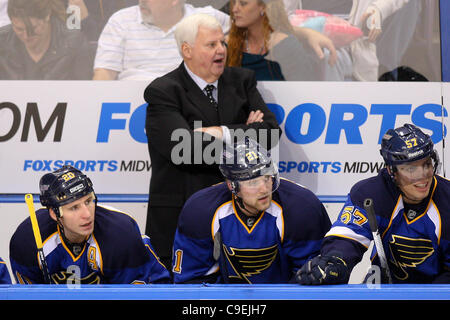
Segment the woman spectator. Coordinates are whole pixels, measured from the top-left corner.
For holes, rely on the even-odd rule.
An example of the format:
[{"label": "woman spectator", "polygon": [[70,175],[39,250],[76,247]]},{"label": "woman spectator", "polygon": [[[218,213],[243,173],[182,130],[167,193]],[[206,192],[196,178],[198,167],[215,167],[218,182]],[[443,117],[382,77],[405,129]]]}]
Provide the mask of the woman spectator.
[{"label": "woman spectator", "polygon": [[[313,30],[308,31],[304,28],[294,29],[290,23],[282,0],[231,0],[230,5],[230,14],[232,25],[227,39],[228,45],[228,66],[240,66],[254,70],[257,80],[296,80],[301,81],[324,80],[324,61],[319,59],[311,50],[307,50],[298,40],[299,36],[303,38],[303,33],[307,32],[310,37]],[[319,32],[311,36],[323,37]]]}]

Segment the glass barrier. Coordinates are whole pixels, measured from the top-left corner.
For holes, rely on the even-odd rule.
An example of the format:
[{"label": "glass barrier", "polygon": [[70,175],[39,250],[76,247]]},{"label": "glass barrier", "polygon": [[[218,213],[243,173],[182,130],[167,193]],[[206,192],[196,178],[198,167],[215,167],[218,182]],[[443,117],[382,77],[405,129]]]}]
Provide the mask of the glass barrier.
[{"label": "glass barrier", "polygon": [[230,66],[238,66],[253,69],[259,81],[441,81],[441,49],[438,0],[236,0],[190,0],[173,2],[165,0],[0,0],[0,80],[141,80],[150,81],[175,69],[183,61],[174,36],[175,25],[185,16],[200,12],[215,16],[222,26],[228,46],[226,63]]}]

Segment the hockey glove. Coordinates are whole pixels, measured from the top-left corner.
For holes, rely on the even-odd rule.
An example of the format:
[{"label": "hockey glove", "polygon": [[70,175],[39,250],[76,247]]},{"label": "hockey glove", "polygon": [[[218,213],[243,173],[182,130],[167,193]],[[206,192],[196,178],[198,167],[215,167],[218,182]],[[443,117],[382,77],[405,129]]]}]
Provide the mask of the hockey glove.
[{"label": "hockey glove", "polygon": [[339,284],[348,282],[350,273],[345,261],[338,257],[334,256],[322,256],[320,255],[306,262],[297,272],[296,277],[298,283],[304,285]]}]

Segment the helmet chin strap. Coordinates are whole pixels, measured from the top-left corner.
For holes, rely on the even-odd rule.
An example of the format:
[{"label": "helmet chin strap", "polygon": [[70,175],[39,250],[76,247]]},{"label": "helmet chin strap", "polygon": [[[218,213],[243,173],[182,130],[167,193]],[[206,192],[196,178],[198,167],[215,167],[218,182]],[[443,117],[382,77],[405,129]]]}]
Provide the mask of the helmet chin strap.
[{"label": "helmet chin strap", "polygon": [[255,214],[250,211],[245,205],[241,197],[240,197],[236,194],[234,194],[235,199],[238,205],[242,211],[246,211],[244,212],[246,215],[250,214],[252,216],[259,216],[263,211],[264,210],[259,211]]},{"label": "helmet chin strap", "polygon": [[59,226],[60,231],[64,236],[65,238],[64,231],[64,227],[61,221],[61,219],[63,216],[62,206],[58,208],[52,208],[53,212],[54,211],[56,218],[57,225]]},{"label": "helmet chin strap", "polygon": [[60,219],[63,215],[62,207],[47,207],[48,211],[49,210],[51,209],[54,213],[56,218],[56,221],[61,230],[63,229],[63,226],[60,220]]},{"label": "helmet chin strap", "polygon": [[[63,239],[68,241],[67,237],[65,236],[64,227],[61,221],[62,214],[61,209],[62,208],[55,208],[58,210],[52,209],[55,211],[56,215],[56,221],[59,228],[59,231],[63,238]],[[57,214],[56,212],[57,210]]]}]

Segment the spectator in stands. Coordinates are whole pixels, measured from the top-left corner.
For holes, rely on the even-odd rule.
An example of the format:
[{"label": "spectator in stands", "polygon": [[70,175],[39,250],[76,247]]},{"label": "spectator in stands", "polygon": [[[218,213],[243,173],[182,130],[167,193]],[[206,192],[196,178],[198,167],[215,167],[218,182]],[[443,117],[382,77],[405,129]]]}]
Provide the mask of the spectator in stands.
[{"label": "spectator in stands", "polygon": [[[325,80],[325,67],[313,52],[307,50],[298,40],[294,33],[313,32],[304,28],[297,28],[296,32],[290,23],[282,0],[231,0],[230,4],[231,18],[232,23],[230,33],[227,40],[229,49],[228,56],[228,66],[240,66],[254,70],[257,80]],[[319,37],[324,37],[319,33],[314,32]]]},{"label": "spectator in stands", "polygon": [[109,18],[110,18],[112,14],[123,8],[138,4],[138,0],[109,0],[105,1],[101,0],[65,0],[69,12],[75,13],[74,11],[70,10],[70,6],[74,6],[78,7],[80,16],[75,18],[79,19],[81,30],[91,42],[97,42],[100,35]]},{"label": "spectator in stands", "polygon": [[[163,0],[139,0],[139,6],[135,6],[121,10],[113,15],[108,22],[99,39],[98,47],[94,65],[94,80],[145,80],[152,81],[157,77],[161,76],[175,69],[182,60],[177,48],[173,34],[176,24],[183,18],[195,13],[205,13],[214,16],[221,24],[225,35],[229,30],[229,16],[222,12],[211,7],[196,8],[182,0],[167,1]],[[305,29],[301,36],[306,44],[314,50],[319,57],[323,57],[322,47],[330,49],[330,62],[333,63],[335,56],[334,47],[329,39],[312,30]]]},{"label": "spectator in stands", "polygon": [[5,80],[77,80],[90,79],[92,75],[93,52],[89,48],[87,41],[79,30],[70,30],[65,27],[65,8],[62,0],[9,0],[7,12],[12,24],[0,28],[0,79]]},{"label": "spectator in stands", "polygon": [[150,81],[171,71],[178,67],[182,60],[178,50],[174,35],[175,25],[182,19],[195,13],[206,13],[215,17],[221,23],[223,31],[228,33],[229,25],[229,17],[224,13],[211,7],[196,8],[179,0],[170,1],[164,0],[139,0],[139,5],[120,10],[111,17],[104,29],[99,39],[97,52],[94,67],[94,80],[145,80]]},{"label": "spectator in stands", "polygon": [[352,42],[350,47],[338,51],[338,55],[341,61],[346,57],[350,58],[353,64],[352,75],[354,80],[363,81],[377,81],[379,74],[379,66],[381,65],[383,72],[392,70],[400,66],[402,58],[408,47],[413,36],[422,7],[422,1],[398,0],[339,0],[327,1],[305,0],[283,0],[287,3],[291,3],[289,14],[293,14],[296,9],[316,10],[339,16],[347,20],[364,31],[365,36]]}]

